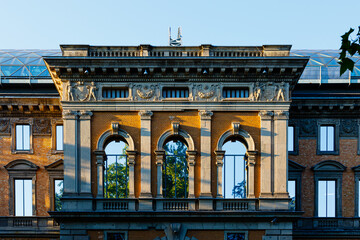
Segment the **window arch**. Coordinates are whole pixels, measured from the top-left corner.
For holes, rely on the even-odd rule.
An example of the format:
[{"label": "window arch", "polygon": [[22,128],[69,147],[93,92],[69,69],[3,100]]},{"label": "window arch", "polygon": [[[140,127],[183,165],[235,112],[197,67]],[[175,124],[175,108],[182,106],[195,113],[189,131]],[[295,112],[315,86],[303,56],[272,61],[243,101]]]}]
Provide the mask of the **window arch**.
[{"label": "window arch", "polygon": [[119,137],[111,138],[109,139],[104,149],[105,151],[104,174],[104,198],[127,198],[129,193],[129,175],[128,160],[127,156],[126,151],[129,147],[126,141],[122,138],[118,136]]},{"label": "window arch", "polygon": [[163,147],[165,153],[165,157],[162,171],[163,179],[163,196],[166,198],[187,198],[189,190],[189,184],[188,180],[189,170],[186,153],[188,148],[184,140],[180,138],[170,138],[165,143]]},{"label": "window arch", "polygon": [[225,152],[224,156],[223,165],[222,183],[223,195],[224,198],[246,198],[247,190],[247,159],[246,155],[247,149],[246,145],[238,138],[232,137],[234,138],[228,139],[222,147]]}]

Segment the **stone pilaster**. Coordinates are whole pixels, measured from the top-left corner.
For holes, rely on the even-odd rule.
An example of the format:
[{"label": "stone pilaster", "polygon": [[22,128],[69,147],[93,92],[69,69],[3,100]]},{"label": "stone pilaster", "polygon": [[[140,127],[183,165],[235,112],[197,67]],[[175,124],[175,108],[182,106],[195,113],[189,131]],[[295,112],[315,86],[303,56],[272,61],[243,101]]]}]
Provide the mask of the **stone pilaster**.
[{"label": "stone pilaster", "polygon": [[260,197],[263,198],[273,197],[272,192],[273,194],[273,162],[274,158],[273,151],[274,137],[273,130],[273,115],[274,115],[272,111],[260,111],[259,115],[261,119],[261,176],[261,180]]},{"label": "stone pilaster", "polygon": [[141,120],[141,153],[140,151],[141,159],[141,188],[140,197],[151,197],[151,118],[153,114],[151,111],[140,111],[139,113]]},{"label": "stone pilaster", "polygon": [[195,187],[194,182],[195,174],[194,170],[195,164],[196,151],[187,151],[188,162],[189,172],[189,198],[194,198],[195,196]]},{"label": "stone pilaster", "polygon": [[104,196],[104,165],[105,151],[95,151],[94,153],[96,157],[97,171],[97,198],[103,198]]},{"label": "stone pilaster", "polygon": [[223,163],[224,159],[225,151],[221,151],[217,150],[216,152],[215,150],[216,157],[217,175],[217,198],[223,198],[222,191],[222,184]]},{"label": "stone pilaster", "polygon": [[201,180],[200,193],[200,197],[211,197],[211,118],[213,114],[211,111],[200,110],[199,114],[201,122],[201,128],[200,145],[201,151],[200,155],[201,163]]},{"label": "stone pilaster", "polygon": [[68,111],[64,110],[63,113],[64,138],[64,196],[68,195],[77,194],[79,191],[80,186],[79,185],[79,174],[78,172],[80,168],[78,160],[78,148],[77,143],[78,133],[77,135],[78,129],[78,123],[77,125],[78,117],[78,113],[73,111]]},{"label": "stone pilaster", "polygon": [[274,174],[274,196],[279,197],[288,198],[289,196],[287,192],[287,184],[288,164],[287,160],[288,156],[287,145],[287,132],[289,112],[285,111],[275,111],[274,114]]},{"label": "stone pilaster", "polygon": [[79,135],[78,140],[79,138],[80,158],[80,173],[81,179],[80,190],[80,194],[86,196],[91,197],[91,120],[92,112],[86,111],[80,111],[79,118]]},{"label": "stone pilaster", "polygon": [[128,157],[129,177],[128,175],[129,187],[128,199],[129,198],[134,198],[135,196],[135,180],[134,169],[135,163],[136,151],[131,151],[127,150],[126,153]]},{"label": "stone pilaster", "polygon": [[255,198],[255,185],[254,181],[255,177],[255,173],[254,169],[255,167],[256,151],[248,151],[247,154],[247,168],[248,172],[247,177],[247,185],[248,189],[247,194],[247,198]]},{"label": "stone pilaster", "polygon": [[157,175],[157,193],[156,197],[158,198],[162,198],[163,196],[163,183],[162,172],[163,164],[165,156],[165,151],[161,150],[159,151],[155,151],[156,157]]}]

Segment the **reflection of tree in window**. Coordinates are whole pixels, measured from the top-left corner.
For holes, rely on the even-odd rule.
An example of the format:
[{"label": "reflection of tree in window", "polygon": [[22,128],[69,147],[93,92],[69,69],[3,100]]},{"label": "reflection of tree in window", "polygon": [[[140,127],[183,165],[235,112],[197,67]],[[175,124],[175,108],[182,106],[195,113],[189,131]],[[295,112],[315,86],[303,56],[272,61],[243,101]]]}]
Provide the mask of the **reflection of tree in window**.
[{"label": "reflection of tree in window", "polygon": [[294,180],[289,180],[288,183],[288,189],[289,195],[291,199],[290,206],[290,210],[291,210],[295,211],[296,209],[296,181]]},{"label": "reflection of tree in window", "polygon": [[237,140],[232,140],[225,143],[222,148],[225,152],[223,170],[223,177],[222,181],[223,185],[223,194],[224,198],[246,198],[247,182],[247,177],[246,158],[245,154],[246,152],[246,148],[244,144]]},{"label": "reflection of tree in window", "polygon": [[62,205],[60,200],[63,194],[63,180],[54,180],[54,186],[55,202],[55,211],[61,211],[62,207]]},{"label": "reflection of tree in window", "polygon": [[245,234],[243,233],[228,233],[227,236],[227,240],[245,240]]},{"label": "reflection of tree in window", "polygon": [[128,180],[129,170],[128,168],[126,151],[128,147],[127,143],[123,141],[112,141],[105,147],[106,158],[104,172],[104,198],[126,198],[128,195]]},{"label": "reflection of tree in window", "polygon": [[188,195],[188,169],[186,156],[187,146],[183,142],[179,141],[175,141],[171,140],[164,145],[165,155],[166,153],[165,160],[163,167],[163,180],[164,184],[163,189],[165,199],[166,198],[186,198]]}]

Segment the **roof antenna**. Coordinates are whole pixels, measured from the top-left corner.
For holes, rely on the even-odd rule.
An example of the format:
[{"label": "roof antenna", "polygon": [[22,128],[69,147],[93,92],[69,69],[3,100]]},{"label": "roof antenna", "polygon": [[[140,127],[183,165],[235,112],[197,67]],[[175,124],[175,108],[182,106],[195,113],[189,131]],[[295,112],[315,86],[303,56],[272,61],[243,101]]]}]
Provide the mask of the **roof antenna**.
[{"label": "roof antenna", "polygon": [[181,27],[178,28],[178,34],[176,39],[172,39],[171,34],[171,27],[169,27],[169,46],[181,46],[182,44],[182,38],[181,31]]}]

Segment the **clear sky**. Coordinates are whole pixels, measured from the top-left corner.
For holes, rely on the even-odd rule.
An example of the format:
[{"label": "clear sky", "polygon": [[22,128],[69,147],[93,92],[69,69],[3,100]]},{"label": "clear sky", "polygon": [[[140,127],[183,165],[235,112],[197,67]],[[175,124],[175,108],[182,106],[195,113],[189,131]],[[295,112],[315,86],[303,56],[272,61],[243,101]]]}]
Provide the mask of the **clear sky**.
[{"label": "clear sky", "polygon": [[0,49],[57,49],[60,44],[122,45],[136,45],[141,44],[168,45],[168,26],[172,27],[173,36],[177,35],[177,26],[182,26],[183,45],[198,45],[202,44],[227,45],[293,44],[293,49],[338,49],[340,44],[340,36],[351,27],[357,27],[360,23],[359,18],[360,0],[275,0],[271,1],[267,0],[258,1],[228,0],[219,1],[185,0],[170,1],[166,0],[104,0],[100,1],[90,0],[63,0],[59,1],[49,0],[0,0]]}]

